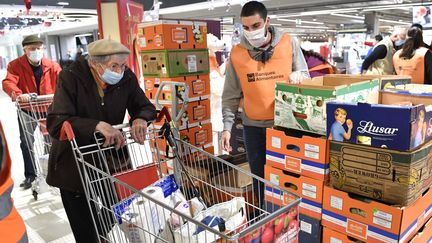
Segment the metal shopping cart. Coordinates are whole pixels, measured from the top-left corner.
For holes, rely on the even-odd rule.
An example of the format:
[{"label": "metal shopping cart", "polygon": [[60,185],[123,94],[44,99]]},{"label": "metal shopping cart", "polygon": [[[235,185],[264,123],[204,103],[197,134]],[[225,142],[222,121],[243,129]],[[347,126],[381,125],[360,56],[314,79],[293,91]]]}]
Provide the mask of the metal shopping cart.
[{"label": "metal shopping cart", "polygon": [[46,121],[47,111],[53,100],[53,95],[42,95],[30,94],[30,100],[27,102],[23,102],[17,101],[16,103],[19,121],[23,130],[24,135],[29,151],[29,155],[36,173],[36,177],[32,187],[32,193],[35,200],[37,199],[41,189],[41,182],[45,180],[47,174],[49,153],[51,146],[51,139],[46,128]]},{"label": "metal shopping cart", "polygon": [[[174,125],[166,108],[162,108],[158,120],[165,116],[165,124],[159,129],[150,124],[144,145],[136,144],[131,137],[127,124],[114,126],[122,132],[127,144],[117,151],[114,147],[101,147],[105,139],[98,133],[94,133],[94,143],[82,146],[77,143],[71,126],[67,121],[63,124],[61,137],[70,141],[92,215],[93,222],[99,237],[99,242],[296,242],[298,231],[298,211],[299,197],[271,182],[258,177],[243,169],[229,163],[186,142],[179,140],[171,129]],[[159,140],[166,140],[175,156],[172,157],[162,157]],[[171,175],[165,168],[170,161],[174,168]],[[264,188],[267,193],[281,197],[264,197]],[[274,206],[283,201],[286,206]],[[171,178],[174,184],[165,184]],[[254,179],[258,183],[251,183]]]}]

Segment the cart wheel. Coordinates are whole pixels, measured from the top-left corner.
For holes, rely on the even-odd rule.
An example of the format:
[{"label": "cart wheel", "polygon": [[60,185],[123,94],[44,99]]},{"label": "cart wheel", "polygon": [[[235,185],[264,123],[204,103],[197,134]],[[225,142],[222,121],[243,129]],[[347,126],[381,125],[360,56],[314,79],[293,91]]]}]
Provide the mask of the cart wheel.
[{"label": "cart wheel", "polygon": [[38,199],[38,192],[35,190],[33,190],[32,195],[33,193],[34,200],[37,201]]}]

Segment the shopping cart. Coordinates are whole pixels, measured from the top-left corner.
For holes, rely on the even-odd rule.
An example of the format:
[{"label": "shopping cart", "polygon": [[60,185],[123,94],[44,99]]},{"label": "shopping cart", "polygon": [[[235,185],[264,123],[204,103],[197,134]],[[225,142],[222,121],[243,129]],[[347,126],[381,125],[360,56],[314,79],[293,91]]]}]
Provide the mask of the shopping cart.
[{"label": "shopping cart", "polygon": [[[78,145],[71,124],[66,121],[63,125],[60,139],[70,141],[92,216],[100,242],[296,242],[298,231],[298,211],[299,197],[271,182],[258,177],[247,171],[179,139],[175,129],[175,121],[171,121],[171,117],[165,106],[160,112],[156,123],[165,118],[165,124],[157,129],[153,124],[149,125],[144,145],[137,144],[131,137],[128,124],[119,125],[114,127],[120,130],[126,141],[126,145],[117,151],[114,147],[102,147],[104,140],[102,135],[95,132],[92,145]],[[161,157],[158,145],[162,138],[167,141],[173,153],[174,157]],[[169,162],[173,168],[170,173],[164,169]],[[184,106],[173,119],[179,118]],[[264,189],[266,194],[273,194],[264,200]],[[274,206],[283,201],[286,206]]]},{"label": "shopping cart", "polygon": [[47,111],[53,100],[53,95],[42,95],[30,94],[30,100],[27,102],[23,102],[17,101],[16,103],[19,121],[23,130],[25,141],[29,150],[29,157],[31,158],[33,166],[35,170],[36,176],[32,186],[32,193],[35,200],[37,199],[41,189],[41,182],[45,180],[47,174],[49,153],[51,146],[51,139],[46,128],[46,121]]}]

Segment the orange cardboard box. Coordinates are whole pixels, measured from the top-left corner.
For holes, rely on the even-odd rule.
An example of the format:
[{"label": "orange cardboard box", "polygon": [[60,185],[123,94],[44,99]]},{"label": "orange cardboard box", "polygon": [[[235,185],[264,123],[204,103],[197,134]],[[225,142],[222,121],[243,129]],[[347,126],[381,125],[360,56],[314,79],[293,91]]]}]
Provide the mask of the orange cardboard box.
[{"label": "orange cardboard box", "polygon": [[[323,234],[322,243],[336,243],[334,242],[341,243],[366,243],[366,242],[349,236],[333,230],[327,227],[323,227]],[[430,219],[417,233],[409,242],[410,243],[428,243],[432,242],[432,219]]]},{"label": "orange cardboard box", "polygon": [[[209,122],[211,114],[210,112],[211,108],[209,100],[200,100],[198,101],[189,102],[186,109],[181,118],[178,122],[178,129],[182,130],[198,126],[202,126],[204,124]],[[163,125],[164,121],[162,121],[153,123],[158,127]],[[163,105],[168,108],[169,113],[172,114],[171,105]],[[181,109],[181,103],[178,108]]]},{"label": "orange cardboard box", "polygon": [[[272,167],[268,165],[265,165],[265,179],[274,184],[278,185],[286,190],[302,197],[300,204],[300,213],[304,214],[319,220],[321,219],[322,213],[323,190],[324,182],[304,176],[298,175]],[[287,205],[291,200],[290,195],[284,195],[281,191],[274,188],[269,185],[266,185],[265,192],[265,201],[273,205],[282,206]]]},{"label": "orange cardboard box", "polygon": [[278,168],[296,173],[316,179],[321,180],[326,180],[328,177],[329,168],[328,159],[328,143],[325,137],[321,136],[305,135],[301,132],[297,131],[284,129],[278,130],[271,128],[267,128],[266,149],[266,164]]},{"label": "orange cardboard box", "polygon": [[166,20],[155,21],[157,22],[145,23],[138,24],[139,45],[141,50],[155,50],[168,49],[172,50],[181,49],[200,49],[207,48],[207,26],[206,22],[190,21]]},{"label": "orange cardboard box", "polygon": [[[165,78],[145,77],[145,92],[147,97],[153,102],[156,97],[157,91],[161,83],[167,81],[182,82],[186,84],[189,88],[189,94],[188,92],[189,101],[192,101],[208,99],[210,98],[210,83],[209,74],[204,74],[206,75],[186,76],[170,78]],[[172,104],[172,85],[166,85],[161,92],[159,99],[160,104],[164,105],[168,104]],[[178,92],[180,95],[183,90],[182,87],[178,87]]]},{"label": "orange cardboard box", "polygon": [[181,130],[180,133],[180,139],[193,145],[198,147],[203,146],[207,144],[212,143],[212,127],[211,123],[207,123],[200,126],[194,127],[189,129]]},{"label": "orange cardboard box", "polygon": [[432,215],[432,190],[428,190],[425,194],[410,205],[405,207],[392,206],[367,199],[357,195],[353,196],[347,193],[325,186],[324,191],[322,225],[331,229],[368,242],[408,242]]},{"label": "orange cardboard box", "polygon": [[412,243],[426,243],[424,242],[431,243],[432,241],[432,219],[430,219],[418,232],[414,238],[409,242]]},{"label": "orange cardboard box", "polygon": [[341,243],[360,243],[365,241],[359,241],[359,240],[344,234],[333,230],[327,227],[323,227],[323,232],[322,243],[336,243],[334,242]]}]

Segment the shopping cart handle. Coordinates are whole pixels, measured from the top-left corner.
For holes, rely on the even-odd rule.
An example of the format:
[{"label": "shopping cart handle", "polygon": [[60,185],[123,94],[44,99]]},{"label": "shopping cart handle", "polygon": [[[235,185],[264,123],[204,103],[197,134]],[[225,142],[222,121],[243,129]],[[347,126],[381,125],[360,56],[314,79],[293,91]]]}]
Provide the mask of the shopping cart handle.
[{"label": "shopping cart handle", "polygon": [[62,127],[60,133],[60,138],[59,136],[60,141],[66,141],[64,140],[72,141],[75,137],[72,127],[71,123],[69,121],[65,121],[64,123],[63,121]]}]

